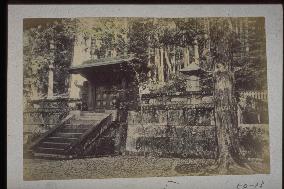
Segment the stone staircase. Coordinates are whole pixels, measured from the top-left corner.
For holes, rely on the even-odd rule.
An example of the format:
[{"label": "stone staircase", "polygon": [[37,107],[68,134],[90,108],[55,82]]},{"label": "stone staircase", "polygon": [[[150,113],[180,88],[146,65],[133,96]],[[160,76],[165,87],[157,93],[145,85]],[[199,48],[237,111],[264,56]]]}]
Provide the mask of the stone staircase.
[{"label": "stone staircase", "polygon": [[38,157],[61,158],[74,158],[80,156],[87,156],[93,150],[96,145],[96,141],[109,129],[112,123],[112,115],[110,114],[103,113],[85,112],[81,112],[79,116],[71,115],[67,116],[61,123],[50,130],[41,137],[30,146],[34,156]]}]

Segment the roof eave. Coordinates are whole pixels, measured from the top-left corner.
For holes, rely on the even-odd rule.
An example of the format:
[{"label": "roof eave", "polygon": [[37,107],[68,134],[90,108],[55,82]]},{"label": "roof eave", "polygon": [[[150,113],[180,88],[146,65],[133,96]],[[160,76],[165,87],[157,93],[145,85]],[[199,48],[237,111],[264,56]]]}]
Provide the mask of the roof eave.
[{"label": "roof eave", "polygon": [[131,61],[135,59],[136,58],[130,57],[132,58],[120,59],[122,60],[117,60],[102,62],[96,62],[92,61],[88,60],[90,61],[86,61],[84,62],[89,62],[91,63],[84,64],[84,63],[80,65],[75,66],[71,66],[69,69],[69,73],[79,74],[81,70],[89,68],[102,67],[114,65],[119,64],[124,64]]}]

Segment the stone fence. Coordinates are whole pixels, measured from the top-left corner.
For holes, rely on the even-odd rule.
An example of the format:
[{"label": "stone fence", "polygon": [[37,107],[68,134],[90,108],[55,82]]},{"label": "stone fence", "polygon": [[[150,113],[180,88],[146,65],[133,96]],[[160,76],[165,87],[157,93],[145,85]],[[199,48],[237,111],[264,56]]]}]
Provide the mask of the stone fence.
[{"label": "stone fence", "polygon": [[27,102],[27,106],[23,112],[24,140],[24,144],[26,144],[33,140],[40,135],[56,125],[64,118],[69,114],[70,110],[75,110],[79,108],[80,101],[76,99],[60,98],[56,98],[52,99],[45,99],[31,100]]},{"label": "stone fence", "polygon": [[[164,110],[156,110],[151,112],[144,112],[142,118],[140,113],[134,111],[128,112],[128,123],[126,147],[126,151],[130,154],[151,154],[155,156],[162,156],[200,158],[214,158],[217,152],[216,129],[214,122],[209,122],[202,124],[191,124],[182,116],[186,116],[179,110],[177,114],[173,114],[171,110],[168,111]],[[241,124],[239,127],[239,137],[241,144],[241,150],[244,156],[248,157],[259,158],[263,158],[264,149],[268,149],[269,144],[268,139],[268,124]]]},{"label": "stone fence", "polygon": [[[193,93],[191,94],[151,94],[142,96],[142,102],[140,110],[134,110],[128,111],[127,122],[128,127],[127,132],[126,151],[130,154],[151,154],[161,156],[192,157],[190,158],[212,158],[216,157],[217,147],[216,134],[216,130],[214,118],[214,108],[212,94],[208,93]],[[239,129],[242,153],[247,157],[262,158],[265,150],[263,149],[268,149],[268,124],[240,124]]]},{"label": "stone fence", "polygon": [[242,96],[244,98],[249,97],[253,97],[251,98],[261,100],[267,102],[268,100],[268,92],[266,91],[238,91],[241,97]]},{"label": "stone fence", "polygon": [[126,150],[129,153],[139,154],[142,153],[152,154],[160,156],[205,157],[213,158],[215,155],[216,144],[214,131],[215,125],[213,112],[214,106],[213,106],[212,93],[209,91],[194,92],[180,92],[170,93],[146,94],[142,95],[142,101],[140,110],[134,110],[128,111],[127,121],[128,127],[127,133]]}]

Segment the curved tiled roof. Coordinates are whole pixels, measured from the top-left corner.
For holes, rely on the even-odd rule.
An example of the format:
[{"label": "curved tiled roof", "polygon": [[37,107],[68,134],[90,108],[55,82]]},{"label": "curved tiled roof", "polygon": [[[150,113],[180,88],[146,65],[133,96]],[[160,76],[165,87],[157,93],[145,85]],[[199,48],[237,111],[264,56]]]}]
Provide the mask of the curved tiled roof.
[{"label": "curved tiled roof", "polygon": [[136,58],[132,55],[128,55],[126,56],[122,56],[112,57],[104,58],[100,59],[88,60],[84,62],[80,65],[72,66],[69,68],[69,72],[74,73],[78,73],[80,70],[88,68],[97,67],[112,65],[124,63],[126,63],[135,59]]}]

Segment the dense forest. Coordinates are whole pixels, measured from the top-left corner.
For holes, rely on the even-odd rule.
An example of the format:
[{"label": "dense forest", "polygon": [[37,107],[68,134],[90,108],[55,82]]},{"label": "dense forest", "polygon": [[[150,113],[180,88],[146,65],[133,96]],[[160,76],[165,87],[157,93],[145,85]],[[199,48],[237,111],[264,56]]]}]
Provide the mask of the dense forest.
[{"label": "dense forest", "polygon": [[[76,43],[76,37],[81,34],[91,46],[89,52],[90,58],[103,58],[109,56],[117,56],[125,54],[134,54],[139,60],[135,65],[141,73],[141,81],[145,81],[147,77],[157,82],[165,82],[175,80],[179,69],[195,61],[197,55],[199,63],[206,71],[212,71],[213,67],[213,57],[216,56],[216,43],[218,39],[217,27],[223,27],[218,24],[218,18],[193,18],[179,19],[169,18],[165,19],[139,18],[126,18],[76,19],[28,19],[24,20],[24,93],[26,97],[38,94],[42,95],[47,93],[48,71],[48,66],[53,63],[54,69],[54,94],[66,94],[70,84],[68,70],[71,64],[73,56],[73,48]],[[231,55],[233,60],[231,66],[234,70],[236,90],[262,90],[267,88],[266,75],[266,64],[264,18],[230,18],[230,25],[232,32],[230,42],[232,49]],[[193,49],[198,48],[198,55]]]}]

